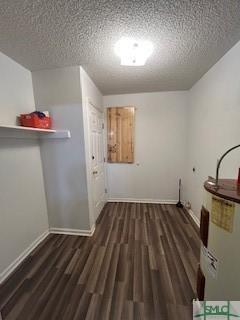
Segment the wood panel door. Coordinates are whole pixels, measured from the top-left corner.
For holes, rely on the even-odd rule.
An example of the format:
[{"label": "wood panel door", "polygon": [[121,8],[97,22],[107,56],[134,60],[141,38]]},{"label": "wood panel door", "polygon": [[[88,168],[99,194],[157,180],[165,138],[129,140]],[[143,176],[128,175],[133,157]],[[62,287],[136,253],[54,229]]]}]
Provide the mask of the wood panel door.
[{"label": "wood panel door", "polygon": [[134,163],[134,125],[135,107],[112,107],[107,109],[108,129],[108,162],[123,163]]},{"label": "wood panel door", "polygon": [[105,182],[104,159],[104,135],[103,137],[104,120],[103,113],[102,113],[90,104],[89,105],[90,144],[91,168],[91,175],[92,193],[94,213],[95,221],[100,213],[106,201],[105,200],[106,196],[105,191]]}]

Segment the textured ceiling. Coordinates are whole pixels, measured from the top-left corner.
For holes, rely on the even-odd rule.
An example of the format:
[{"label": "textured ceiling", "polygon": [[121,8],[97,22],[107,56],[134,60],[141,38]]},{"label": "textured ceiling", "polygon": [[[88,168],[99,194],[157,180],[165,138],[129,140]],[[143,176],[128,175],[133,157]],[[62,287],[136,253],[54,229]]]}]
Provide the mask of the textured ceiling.
[{"label": "textured ceiling", "polygon": [[[181,90],[188,89],[229,49],[240,39],[240,0],[152,0],[82,0],[0,0],[0,50],[30,70],[35,70],[73,65],[82,65],[93,79],[104,94],[128,93],[139,92]],[[126,67],[120,66],[119,58],[114,54],[114,44],[123,36],[131,36],[152,41],[155,50],[144,67]]]}]

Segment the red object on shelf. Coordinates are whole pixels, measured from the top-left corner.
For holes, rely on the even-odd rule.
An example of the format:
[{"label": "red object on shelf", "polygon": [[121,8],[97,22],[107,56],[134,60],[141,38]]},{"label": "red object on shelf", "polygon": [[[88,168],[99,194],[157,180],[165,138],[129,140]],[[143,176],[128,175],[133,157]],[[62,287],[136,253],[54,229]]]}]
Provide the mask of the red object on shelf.
[{"label": "red object on shelf", "polygon": [[37,114],[33,113],[29,114],[21,114],[20,117],[20,122],[21,126],[28,127],[38,128],[45,129],[51,129],[52,125],[52,121],[51,117],[47,116],[40,118]]},{"label": "red object on shelf", "polygon": [[239,186],[240,184],[240,169],[239,167],[238,179],[237,182]]}]

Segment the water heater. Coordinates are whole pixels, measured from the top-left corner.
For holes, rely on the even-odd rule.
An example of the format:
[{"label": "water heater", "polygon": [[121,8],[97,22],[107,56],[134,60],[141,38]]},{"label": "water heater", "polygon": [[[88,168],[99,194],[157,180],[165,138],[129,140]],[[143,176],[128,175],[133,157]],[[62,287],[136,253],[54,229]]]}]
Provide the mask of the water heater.
[{"label": "water heater", "polygon": [[240,189],[236,180],[224,179],[218,181],[218,187],[210,180],[205,182],[204,187],[204,199],[201,214],[200,234],[202,243],[201,246],[200,263],[198,275],[198,283],[197,288],[199,300],[221,301],[224,300],[240,300],[240,210]]}]

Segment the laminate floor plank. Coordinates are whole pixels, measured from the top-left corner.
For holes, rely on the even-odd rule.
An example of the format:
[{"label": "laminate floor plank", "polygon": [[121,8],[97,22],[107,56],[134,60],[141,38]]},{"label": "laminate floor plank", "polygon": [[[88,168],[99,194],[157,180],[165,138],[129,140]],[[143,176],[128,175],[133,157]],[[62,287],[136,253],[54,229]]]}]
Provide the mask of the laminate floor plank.
[{"label": "laminate floor plank", "polygon": [[191,320],[192,301],[195,297],[197,266],[199,262],[200,246],[199,231],[189,216],[182,210],[173,205],[129,203],[107,203],[97,220],[95,234],[91,237],[85,237],[70,235],[51,234],[36,248],[32,252],[10,277],[0,285],[0,308],[3,320],[156,320]]}]

